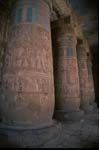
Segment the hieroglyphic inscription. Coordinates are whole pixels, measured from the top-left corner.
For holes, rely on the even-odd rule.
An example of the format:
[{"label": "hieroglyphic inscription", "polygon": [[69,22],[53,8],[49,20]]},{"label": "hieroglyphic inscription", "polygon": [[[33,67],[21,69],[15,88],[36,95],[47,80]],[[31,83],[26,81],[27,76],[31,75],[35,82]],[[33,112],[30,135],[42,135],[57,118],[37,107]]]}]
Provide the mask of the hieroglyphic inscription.
[{"label": "hieroglyphic inscription", "polygon": [[66,97],[78,97],[79,95],[79,88],[77,88],[74,84],[71,88],[70,84],[64,85],[66,84],[57,84],[56,87],[57,92],[56,93],[56,97],[61,97],[59,98]]},{"label": "hieroglyphic inscription", "polygon": [[[51,46],[48,43],[50,38],[48,33],[46,32],[41,32],[41,30],[39,30],[40,36],[38,35],[35,36],[36,30],[38,29],[35,29],[35,33],[33,28],[26,26],[28,25],[23,25],[21,30],[20,31],[17,27],[15,31],[17,32],[15,36],[13,34],[14,38],[11,39],[9,44],[8,47],[8,48],[5,61],[5,67],[6,65],[8,69],[11,69],[16,68],[16,69],[21,67],[21,69],[22,71],[22,68],[29,69],[27,70],[32,69],[39,72],[39,71],[44,72],[49,72],[50,70],[50,65],[51,61],[49,55],[51,55],[51,51],[50,50]],[[24,41],[26,41],[25,45],[24,42]],[[28,28],[28,32],[27,34],[27,30]],[[34,39],[37,38],[38,40]],[[41,40],[40,41],[40,42],[37,41]],[[21,31],[21,35],[20,33]],[[35,40],[32,40],[33,39]],[[43,42],[44,41],[46,42]]]},{"label": "hieroglyphic inscription", "polygon": [[[76,111],[79,109],[80,99],[79,79],[78,70],[77,58],[76,47],[77,42],[76,37],[72,29],[71,31],[65,30],[65,25],[67,24],[61,24],[60,26],[60,19],[59,22],[57,20],[56,24],[56,28],[52,29],[54,30],[54,36],[55,34],[54,41],[55,47],[57,55],[57,59],[55,60],[55,89],[57,104],[56,102],[57,108],[57,110],[62,110],[62,112],[69,112]],[[70,25],[71,27],[71,24]]]},{"label": "hieroglyphic inscription", "polygon": [[[9,40],[7,49],[5,55],[4,67],[3,71],[2,90],[2,94],[0,95],[0,99],[2,102],[2,107],[0,107],[0,112],[4,112],[3,116],[7,122],[8,120],[10,123],[14,122],[14,124],[18,123],[18,124],[22,123],[35,124],[37,125],[39,123],[44,125],[46,121],[50,122],[52,118],[54,107],[54,90],[53,73],[52,56],[51,39],[51,35],[45,26],[44,21],[50,26],[50,20],[50,14],[48,6],[43,16],[40,12],[44,5],[48,5],[43,1],[37,0],[20,0],[15,3],[15,16],[12,15],[15,22],[11,20],[12,21],[10,26],[9,35]],[[45,3],[43,4],[41,9],[41,7],[40,3]],[[41,18],[43,18],[42,25],[41,22]],[[20,9],[20,8],[22,8],[22,13]]]},{"label": "hieroglyphic inscription", "polygon": [[6,90],[7,89],[10,87],[10,90],[21,93],[27,92],[25,93],[38,93],[36,92],[40,93],[44,93],[47,94],[49,91],[49,82],[48,77],[46,78],[42,77],[38,78],[40,77],[30,77],[32,78],[28,77],[21,77],[11,76],[5,75],[3,79],[3,86]]},{"label": "hieroglyphic inscription", "polygon": [[87,60],[87,56],[86,51],[84,45],[82,45],[78,44],[77,47],[77,53],[78,61],[79,73],[79,77],[80,89],[81,99],[81,103],[85,105],[88,103],[89,103],[89,98],[88,97],[89,93],[88,95],[89,91],[89,82],[88,75]]},{"label": "hieroglyphic inscription", "polygon": [[19,47],[21,48],[17,48],[18,53],[11,53],[11,51],[6,55],[5,62],[6,71],[8,70],[6,69],[13,70],[15,67],[16,69],[16,71],[24,69],[30,70],[32,69],[38,72],[44,72],[42,73],[50,72],[50,66],[48,64],[49,59],[47,55],[48,55],[46,51],[42,49],[42,53],[39,51],[33,51],[32,49],[30,50],[31,49],[27,50],[29,49],[24,50],[26,49]]},{"label": "hieroglyphic inscription", "polygon": [[[13,22],[15,22],[17,26],[20,23],[24,22],[25,23],[40,24],[38,25],[40,25],[47,30],[50,31],[50,16],[49,16],[50,14],[48,6],[46,3],[39,0],[39,1],[34,0],[33,2],[29,2],[28,0],[28,2],[24,2],[24,5],[23,3],[19,3],[17,6],[16,12],[14,12],[14,15],[13,13],[12,17]],[[26,13],[23,12],[26,11]],[[30,4],[32,3],[32,5]],[[25,17],[24,15],[25,13]],[[25,20],[25,22],[23,21]]]},{"label": "hieroglyphic inscription", "polygon": [[73,46],[71,45],[75,44],[75,38],[72,36],[64,36],[66,37],[62,36],[61,36],[58,41],[62,42],[61,43],[61,45],[68,47],[66,46]]}]

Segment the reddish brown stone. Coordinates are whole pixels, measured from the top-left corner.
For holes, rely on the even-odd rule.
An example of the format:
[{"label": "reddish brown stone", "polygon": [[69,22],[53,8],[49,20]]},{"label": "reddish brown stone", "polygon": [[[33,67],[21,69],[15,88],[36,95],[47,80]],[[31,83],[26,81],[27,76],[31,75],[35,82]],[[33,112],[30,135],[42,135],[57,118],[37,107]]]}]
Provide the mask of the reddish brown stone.
[{"label": "reddish brown stone", "polygon": [[90,104],[93,104],[95,101],[95,96],[94,83],[92,69],[92,64],[90,54],[87,58],[88,69],[88,73],[89,85],[89,100]]},{"label": "reddish brown stone", "polygon": [[[56,103],[56,115],[59,111],[58,116],[66,113],[68,114],[74,112],[75,115],[75,112],[79,112],[80,102],[80,93],[79,82],[78,69],[77,58],[76,49],[76,45],[77,43],[75,34],[71,24],[67,24],[65,23],[65,19],[60,19],[60,20],[53,23],[53,41],[54,55],[55,63],[54,61],[55,75],[55,79]],[[65,115],[64,114],[64,119],[70,119],[68,118],[65,118]],[[73,119],[74,115],[70,118],[71,119]],[[60,54],[61,52],[61,56]],[[60,113],[62,112],[64,113]],[[77,113],[76,114],[77,116]]]},{"label": "reddish brown stone", "polygon": [[95,96],[94,85],[92,72],[92,68],[90,59],[87,55],[86,50],[87,52],[86,48],[86,44],[85,46],[83,42],[83,44],[79,44],[78,42],[77,47],[78,60],[79,74],[80,87],[81,101],[81,110],[82,108],[85,112],[86,113],[90,113],[97,112],[97,110],[95,102]]},{"label": "reddish brown stone", "polygon": [[80,87],[81,99],[81,108],[85,110],[88,109],[89,105],[89,80],[88,75],[87,60],[87,55],[86,50],[84,46],[84,44],[79,44],[78,42],[77,47],[77,54],[78,60],[79,74]]},{"label": "reddish brown stone", "polygon": [[51,123],[54,109],[54,89],[53,76],[52,53],[51,43],[50,24],[50,13],[48,5],[42,0],[36,1],[38,0],[29,1],[31,0],[20,0],[16,2],[14,7],[13,5],[12,16],[10,25],[9,36],[8,47],[5,56],[5,61],[3,73],[2,89],[1,94],[1,99],[0,111],[2,114],[2,122],[9,124],[25,124],[29,125],[31,124],[37,127]]}]

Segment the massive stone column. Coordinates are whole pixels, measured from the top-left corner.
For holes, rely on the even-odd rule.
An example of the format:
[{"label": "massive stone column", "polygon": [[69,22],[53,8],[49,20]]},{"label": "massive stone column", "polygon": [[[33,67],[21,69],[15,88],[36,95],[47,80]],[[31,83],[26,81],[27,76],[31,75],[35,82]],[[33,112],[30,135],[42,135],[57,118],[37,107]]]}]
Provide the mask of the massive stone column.
[{"label": "massive stone column", "polygon": [[[10,24],[9,35],[8,47],[6,51],[5,58],[5,62],[3,72],[2,87],[0,97],[1,95],[0,102],[0,111],[1,115],[0,121],[5,125],[10,125],[5,129],[24,129],[22,130],[28,129],[34,128],[32,129],[46,127],[52,125],[52,118],[54,110],[54,93],[53,70],[52,51],[51,42],[50,19],[50,11],[48,3],[44,0],[17,0],[14,1]],[[29,135],[27,131],[27,135],[26,133],[15,133],[20,135],[19,138],[15,135],[13,138],[14,133],[10,139],[15,140],[14,143],[19,139],[18,144],[20,143],[22,138],[26,145],[29,142],[33,145],[33,144],[37,144],[36,140],[36,136],[39,136],[38,133],[32,139],[33,132],[29,138],[30,133]],[[25,138],[28,137],[28,142]],[[40,144],[41,140],[37,143]],[[34,143],[33,141],[34,138]]]},{"label": "massive stone column", "polygon": [[78,61],[79,73],[80,89],[81,98],[81,102],[80,106],[81,104],[81,109],[82,109],[87,113],[92,111],[92,106],[91,108],[89,97],[90,94],[89,89],[90,91],[89,82],[88,70],[87,63],[87,55],[86,48],[84,44],[84,41],[82,40],[78,40],[77,47],[77,55]]},{"label": "massive stone column", "polygon": [[87,64],[88,68],[88,73],[89,83],[90,97],[90,103],[93,103],[95,99],[95,95],[94,86],[93,76],[92,71],[92,64],[90,55],[89,55],[87,60],[88,66]]},{"label": "massive stone column", "polygon": [[54,65],[55,83],[56,102],[55,107],[56,105],[55,116],[59,119],[70,120],[74,120],[78,119],[82,116],[83,112],[79,110],[80,104],[80,90],[79,83],[78,66],[77,61],[76,46],[77,42],[73,27],[72,26],[71,24],[67,23],[68,21],[66,17],[65,19],[61,19],[57,21],[56,21],[52,24],[53,28],[52,32],[53,38],[53,44],[54,58],[55,60]]},{"label": "massive stone column", "polygon": [[12,13],[12,18],[10,26],[8,46],[6,53],[4,68],[3,72],[2,91],[2,95],[0,108],[2,113],[2,122],[12,124],[30,124],[38,126],[42,124],[50,123],[51,121],[54,109],[54,89],[53,78],[52,51],[51,44],[50,21],[50,13],[48,5],[42,0],[19,0],[15,2]]},{"label": "massive stone column", "polygon": [[88,53],[87,60],[88,73],[89,85],[89,102],[92,107],[93,107],[93,111],[95,112],[96,111],[97,113],[97,105],[95,101],[95,93],[94,82],[92,70],[92,60],[91,55],[92,54]]}]

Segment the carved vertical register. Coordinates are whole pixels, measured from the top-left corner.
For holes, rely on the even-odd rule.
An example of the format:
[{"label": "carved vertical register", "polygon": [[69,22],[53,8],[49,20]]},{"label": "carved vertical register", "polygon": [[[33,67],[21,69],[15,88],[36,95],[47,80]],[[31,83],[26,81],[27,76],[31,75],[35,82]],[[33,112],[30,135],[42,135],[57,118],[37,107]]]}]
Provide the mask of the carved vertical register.
[{"label": "carved vertical register", "polygon": [[9,34],[8,48],[7,48],[5,56],[5,62],[3,72],[2,90],[1,91],[0,105],[1,119],[3,123],[17,125],[30,125],[38,127],[43,125],[45,126],[52,123],[52,118],[54,110],[54,90],[53,75],[52,52],[51,43],[50,20],[50,10],[48,4],[43,0],[16,0],[14,3],[11,15]]},{"label": "carved vertical register", "polygon": [[90,98],[89,97],[90,100],[91,105],[95,100],[95,97],[94,84],[92,72],[92,64],[90,55],[88,55],[87,58],[87,62],[88,72],[89,84]]},{"label": "carved vertical register", "polygon": [[89,90],[89,79],[88,74],[87,59],[87,55],[86,48],[84,44],[84,41],[79,39],[78,38],[77,47],[77,54],[78,62],[79,74],[80,88],[81,100],[81,104],[80,104],[82,109],[86,112],[87,112],[91,111],[88,109],[91,109],[89,99],[89,93],[90,95]]},{"label": "carved vertical register", "polygon": [[92,73],[92,68],[90,58],[91,57],[87,56],[87,48],[84,42],[84,40],[78,39],[77,46],[77,56],[78,60],[79,74],[80,87],[81,101],[80,106],[81,104],[81,109],[84,110],[85,113],[92,113],[97,111],[96,107],[98,106],[95,103],[95,96],[94,85]]},{"label": "carved vertical register", "polygon": [[92,54],[88,53],[87,58],[87,62],[88,72],[89,86],[89,102],[93,109],[92,113],[97,113],[98,111],[97,105],[95,101],[95,91],[94,82],[92,70],[92,60],[91,55]]},{"label": "carved vertical register", "polygon": [[84,113],[79,110],[80,104],[80,90],[79,83],[78,66],[77,61],[76,46],[77,42],[76,38],[72,25],[67,22],[65,17],[65,19],[61,19],[57,21],[56,21],[52,24],[53,28],[52,32],[53,34],[53,44],[54,62],[54,67],[55,81],[56,107],[55,116],[59,118],[60,119],[74,120],[80,118],[82,115]]}]

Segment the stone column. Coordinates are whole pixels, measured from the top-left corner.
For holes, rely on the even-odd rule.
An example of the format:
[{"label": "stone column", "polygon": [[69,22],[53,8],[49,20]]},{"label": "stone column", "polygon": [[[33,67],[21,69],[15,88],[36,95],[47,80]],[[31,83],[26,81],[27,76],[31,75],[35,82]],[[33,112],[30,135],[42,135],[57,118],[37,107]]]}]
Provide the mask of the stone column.
[{"label": "stone column", "polygon": [[50,19],[50,10],[48,4],[43,0],[16,0],[14,3],[12,13],[10,25],[8,45],[5,56],[5,62],[3,71],[3,75],[0,103],[0,111],[2,115],[1,119],[3,123],[11,125],[31,125],[35,127],[44,126],[48,125],[52,123],[52,117],[54,110],[54,89],[53,76],[52,51],[51,42]]},{"label": "stone column", "polygon": [[8,28],[9,23],[7,11],[5,14],[5,10],[1,13],[0,14],[0,20],[3,20],[1,21],[0,22],[0,88],[1,86],[1,80],[2,76],[1,78],[2,74],[2,70],[3,64],[4,53],[6,49],[7,42]]},{"label": "stone column", "polygon": [[88,69],[87,64],[87,54],[85,46],[83,40],[81,40],[81,43],[78,39],[77,48],[77,56],[78,60],[79,74],[80,87],[81,101],[81,109],[83,109],[86,113],[92,111],[92,108],[90,104],[89,97],[89,93],[90,95],[89,90],[90,90],[89,83]]},{"label": "stone column", "polygon": [[22,148],[26,147],[37,148],[42,147],[44,143],[56,136],[60,133],[60,125],[58,125],[54,122],[52,120],[54,109],[54,92],[53,69],[52,51],[51,42],[50,19],[50,11],[48,1],[42,0],[18,0],[14,1],[10,24],[9,35],[8,47],[5,54],[5,60],[3,72],[2,86],[0,96],[0,122],[1,120],[0,127],[0,141],[3,137],[4,147],[22,147]]},{"label": "stone column", "polygon": [[88,54],[87,59],[88,75],[89,83],[89,102],[92,107],[93,107],[93,111],[95,111],[96,110],[97,112],[97,104],[95,102],[95,94],[94,83],[92,69],[92,63],[91,54]]},{"label": "stone column", "polygon": [[80,106],[80,89],[79,85],[78,66],[77,61],[76,46],[77,42],[73,27],[72,26],[71,24],[65,23],[69,21],[65,20],[68,18],[64,18],[54,22],[52,25],[53,27],[52,33],[53,37],[53,45],[54,57],[55,61],[54,63],[55,81],[55,86],[56,100],[56,104],[55,117],[62,120],[62,119],[67,120],[73,120],[80,119],[83,113],[79,108]]}]

